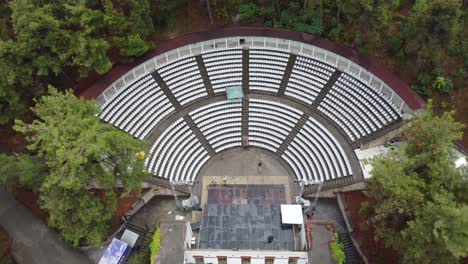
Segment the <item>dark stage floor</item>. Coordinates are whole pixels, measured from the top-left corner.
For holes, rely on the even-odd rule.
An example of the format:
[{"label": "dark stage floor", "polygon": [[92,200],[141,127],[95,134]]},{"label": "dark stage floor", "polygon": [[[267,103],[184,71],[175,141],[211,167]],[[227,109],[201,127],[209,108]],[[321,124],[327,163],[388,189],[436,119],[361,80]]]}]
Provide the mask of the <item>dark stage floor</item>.
[{"label": "dark stage floor", "polygon": [[291,226],[282,226],[281,222],[280,205],[286,203],[285,196],[285,190],[283,185],[210,185],[208,192],[208,201],[204,208],[202,222],[200,232],[200,238],[199,249],[236,249],[269,250],[294,250],[295,247],[293,230]]}]

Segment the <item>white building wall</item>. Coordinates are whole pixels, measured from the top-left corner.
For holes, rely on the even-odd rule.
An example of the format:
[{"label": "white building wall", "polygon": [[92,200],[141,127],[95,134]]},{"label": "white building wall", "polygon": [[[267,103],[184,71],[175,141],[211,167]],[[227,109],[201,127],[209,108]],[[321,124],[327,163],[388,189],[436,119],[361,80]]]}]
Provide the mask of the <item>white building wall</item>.
[{"label": "white building wall", "polygon": [[210,263],[214,264],[218,264],[218,257],[222,257],[227,259],[228,264],[242,264],[242,257],[250,257],[251,264],[265,264],[265,257],[274,258],[274,264],[288,264],[290,258],[294,258],[298,259],[297,264],[308,264],[308,257],[307,252],[297,251],[258,251],[248,250],[242,251],[220,250],[190,250],[185,252],[185,264],[194,264],[195,260],[194,256],[203,257],[203,262],[206,264]]}]

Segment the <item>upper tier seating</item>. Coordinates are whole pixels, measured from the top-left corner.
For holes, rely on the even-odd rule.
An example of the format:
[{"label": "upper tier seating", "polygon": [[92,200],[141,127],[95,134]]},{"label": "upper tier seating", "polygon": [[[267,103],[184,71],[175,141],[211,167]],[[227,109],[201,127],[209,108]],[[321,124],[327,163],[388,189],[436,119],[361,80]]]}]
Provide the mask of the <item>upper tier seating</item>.
[{"label": "upper tier seating", "polygon": [[219,152],[225,149],[237,146],[241,146],[241,115],[242,105],[241,101],[232,100],[230,101],[222,101],[209,104],[202,107],[191,112],[190,115],[196,124],[215,151]]},{"label": "upper tier seating", "polygon": [[150,151],[150,155],[146,161],[146,165],[149,172],[160,177],[166,178],[172,181],[194,181],[197,174],[203,164],[209,159],[209,155],[192,132],[192,131],[184,120],[180,118],[164,131],[153,144]]},{"label": "upper tier seating", "polygon": [[102,106],[102,112],[99,116],[104,120],[140,139],[144,139],[154,126],[155,126],[165,117],[175,109],[168,99],[150,75],[147,75],[129,86],[125,89],[123,89],[110,101],[106,105]]},{"label": "upper tier seating", "polygon": [[214,91],[216,93],[224,92],[225,87],[238,86],[242,85],[242,49],[226,49],[228,50],[213,51],[203,54],[202,57],[209,77]]},{"label": "upper tier seating", "polygon": [[167,65],[157,70],[178,101],[182,105],[201,98],[208,95],[204,85],[198,66],[194,57],[189,57]]},{"label": "upper tier seating", "polygon": [[270,50],[251,49],[249,52],[249,89],[254,90],[267,91],[277,93],[289,58],[289,54],[283,52]]},{"label": "upper tier seating", "polygon": [[385,95],[381,94],[347,74],[343,73],[321,103],[318,109],[330,118],[342,128],[353,142],[371,134],[391,123],[397,120],[399,116],[394,107],[388,101]]},{"label": "upper tier seating", "polygon": [[328,65],[306,57],[301,56],[297,56],[289,81],[286,88],[285,95],[290,96],[307,104],[311,104],[317,96],[335,70],[334,68]]}]

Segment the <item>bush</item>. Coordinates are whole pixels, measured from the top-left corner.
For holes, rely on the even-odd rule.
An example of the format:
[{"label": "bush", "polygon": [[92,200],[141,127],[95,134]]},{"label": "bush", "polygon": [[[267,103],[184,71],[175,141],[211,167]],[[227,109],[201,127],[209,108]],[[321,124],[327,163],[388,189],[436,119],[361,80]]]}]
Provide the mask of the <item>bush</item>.
[{"label": "bush", "polygon": [[243,4],[239,5],[238,9],[238,13],[241,21],[244,22],[251,22],[255,21],[260,13],[261,9],[255,4],[253,3],[249,3],[247,4]]},{"label": "bush", "polygon": [[331,250],[332,256],[337,263],[340,264],[344,264],[346,259],[346,257],[344,251],[344,245],[338,233],[335,233],[335,240],[331,245]]},{"label": "bush", "polygon": [[361,217],[365,218],[369,217],[371,211],[371,207],[369,203],[370,202],[364,201],[366,202],[362,202],[361,205],[359,212],[360,216],[363,216]]},{"label": "bush", "polygon": [[322,34],[324,30],[323,22],[323,18],[322,17],[318,11],[307,11],[304,15],[302,19],[304,23],[309,25],[307,30],[302,30],[305,32],[313,34],[318,36],[322,35]]},{"label": "bush", "polygon": [[150,253],[151,251],[150,259],[151,263],[153,263],[155,259],[155,258],[158,254],[160,249],[161,240],[160,229],[157,229],[153,236],[152,241],[150,244]]},{"label": "bush", "polygon": [[416,80],[412,85],[413,90],[414,90],[419,94],[426,97],[430,97],[432,95],[432,91],[430,88],[431,78],[432,80],[431,76],[425,73],[422,73],[417,76]]},{"label": "bush", "polygon": [[338,40],[343,28],[342,29],[342,25],[335,20],[337,19],[333,19],[332,25],[333,25],[330,30],[328,34],[328,38],[329,38],[334,41],[336,41]]},{"label": "bush", "polygon": [[449,94],[450,94],[453,88],[453,85],[451,80],[447,78],[440,76],[439,76],[434,80],[433,84],[433,88],[437,89],[440,92],[448,95]]},{"label": "bush", "polygon": [[227,24],[231,22],[231,18],[229,14],[228,10],[226,6],[222,7],[224,8],[218,9],[216,10],[216,14],[218,18],[222,20],[224,24]]}]

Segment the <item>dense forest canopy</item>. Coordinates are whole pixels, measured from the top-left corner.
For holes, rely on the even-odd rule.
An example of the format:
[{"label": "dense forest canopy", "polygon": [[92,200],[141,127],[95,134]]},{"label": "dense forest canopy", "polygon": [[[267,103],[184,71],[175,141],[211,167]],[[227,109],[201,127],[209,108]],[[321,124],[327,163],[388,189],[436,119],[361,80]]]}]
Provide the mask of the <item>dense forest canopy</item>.
[{"label": "dense forest canopy", "polygon": [[68,71],[83,76],[92,71],[102,74],[112,69],[112,61],[108,52],[112,48],[118,49],[120,56],[137,56],[142,54],[152,47],[151,43],[145,41],[146,36],[153,30],[148,0],[114,1],[91,1],[66,0],[53,1],[17,0],[0,4],[0,31],[2,35],[0,41],[0,95],[1,111],[0,124],[5,124],[25,111],[32,98],[43,93],[48,84],[61,77]]}]

